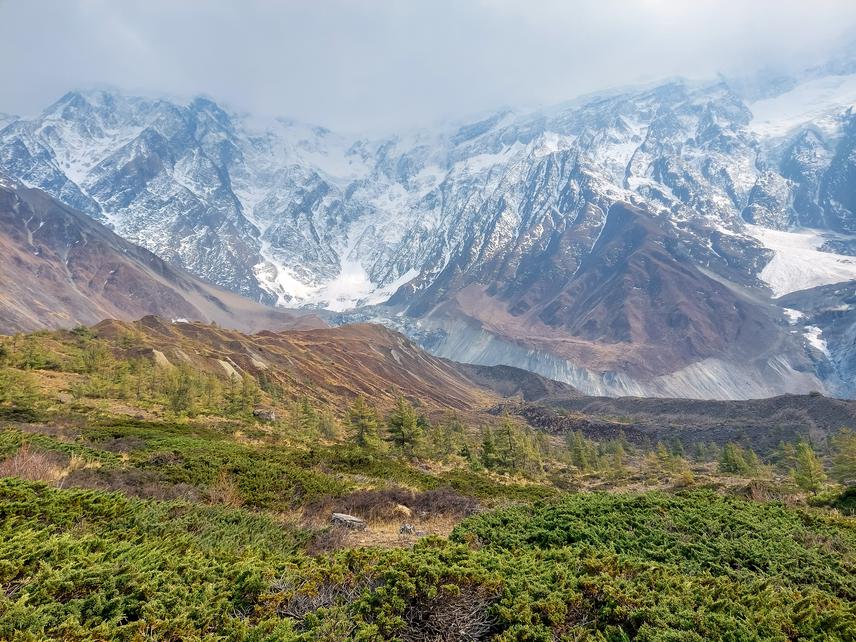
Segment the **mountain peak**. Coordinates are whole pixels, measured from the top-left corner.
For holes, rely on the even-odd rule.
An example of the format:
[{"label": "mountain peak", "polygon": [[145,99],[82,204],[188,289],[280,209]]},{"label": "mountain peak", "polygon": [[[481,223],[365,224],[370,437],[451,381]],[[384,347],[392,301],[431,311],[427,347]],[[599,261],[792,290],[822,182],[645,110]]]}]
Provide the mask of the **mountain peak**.
[{"label": "mountain peak", "polygon": [[[721,396],[745,395],[741,377],[758,382],[754,394],[815,388],[847,386],[849,366],[832,365],[828,354],[817,352],[771,296],[796,283],[826,285],[839,278],[856,278],[851,258],[856,246],[846,235],[856,224],[848,194],[854,191],[846,100],[849,80],[838,76],[801,81],[774,98],[748,103],[721,78],[703,81],[672,80],[602,93],[552,108],[518,113],[503,108],[469,121],[363,141],[298,122],[234,114],[206,96],[179,102],[128,97],[112,91],[71,92],[26,127],[7,127],[0,136],[0,169],[110,224],[116,232],[177,266],[257,301],[341,310],[349,320],[380,319],[446,356],[465,354],[470,361],[524,366],[592,392]],[[643,209],[645,225],[616,225],[614,212],[631,202]],[[713,300],[727,307],[719,328],[702,323]],[[771,339],[754,353],[734,336],[755,336],[759,328]],[[783,277],[788,258],[807,268],[811,279]],[[798,137],[807,127],[822,134],[823,145]],[[626,253],[637,232],[643,236],[641,251]],[[791,227],[812,226],[818,233],[808,236]],[[757,232],[764,224],[784,237]],[[744,355],[729,352],[732,345],[743,345]]]}]

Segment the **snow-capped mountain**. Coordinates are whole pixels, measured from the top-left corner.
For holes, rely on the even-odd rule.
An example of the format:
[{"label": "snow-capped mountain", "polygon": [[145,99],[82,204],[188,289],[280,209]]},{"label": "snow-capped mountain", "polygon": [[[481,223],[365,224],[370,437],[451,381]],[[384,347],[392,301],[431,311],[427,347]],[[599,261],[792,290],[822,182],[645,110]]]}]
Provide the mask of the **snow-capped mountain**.
[{"label": "snow-capped mountain", "polygon": [[247,331],[266,329],[314,329],[328,325],[314,314],[260,305],[234,293],[214,286],[167,263],[150,252],[123,239],[89,216],[57,201],[41,190],[26,187],[0,173],[0,330],[2,334],[98,323],[106,318],[133,320],[149,315],[200,320]]},{"label": "snow-capped mountain", "polygon": [[354,138],[283,119],[262,120],[228,111],[202,97],[185,104],[106,91],[69,93],[36,118],[0,120],[0,169],[111,226],[120,235],[217,284],[270,304],[325,307],[348,319],[377,319],[403,329],[440,355],[477,363],[523,366],[594,393],[742,397],[821,389],[842,394],[856,393],[852,367],[824,337],[829,329],[811,316],[811,293],[801,298],[803,308],[783,304],[781,296],[856,279],[856,69],[822,69],[790,79],[706,83],[679,81],[600,94],[535,112],[500,111],[473,122],[377,139]]}]

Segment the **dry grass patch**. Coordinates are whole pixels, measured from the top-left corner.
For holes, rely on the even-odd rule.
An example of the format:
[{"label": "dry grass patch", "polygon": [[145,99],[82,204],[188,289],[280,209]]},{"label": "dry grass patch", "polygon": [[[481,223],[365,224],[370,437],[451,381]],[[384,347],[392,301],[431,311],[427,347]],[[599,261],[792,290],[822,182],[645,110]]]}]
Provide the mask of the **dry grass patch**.
[{"label": "dry grass patch", "polygon": [[39,481],[55,485],[62,486],[65,479],[75,471],[94,466],[82,457],[76,454],[68,455],[60,452],[39,450],[25,443],[13,454],[0,462],[0,477],[16,477],[29,481]]},{"label": "dry grass patch", "polygon": [[341,512],[356,516],[371,524],[402,523],[410,523],[443,517],[451,517],[459,520],[480,511],[480,504],[474,498],[460,494],[451,488],[440,488],[417,492],[399,487],[393,487],[384,489],[366,490],[359,490],[341,497],[324,497],[307,505],[304,510],[305,520],[315,523],[325,523],[332,512]]}]

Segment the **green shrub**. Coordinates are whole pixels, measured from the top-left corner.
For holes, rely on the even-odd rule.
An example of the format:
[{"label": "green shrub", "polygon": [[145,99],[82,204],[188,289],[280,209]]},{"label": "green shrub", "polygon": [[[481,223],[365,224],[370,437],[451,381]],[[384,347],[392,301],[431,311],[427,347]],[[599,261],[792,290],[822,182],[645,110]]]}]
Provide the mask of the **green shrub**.
[{"label": "green shrub", "polygon": [[449,542],[427,537],[410,549],[349,549],[312,558],[300,552],[312,535],[244,510],[204,507],[182,502],[151,502],[91,491],[65,490],[8,479],[0,481],[0,639],[101,639],[346,640],[474,639],[493,640],[622,640],[795,639],[850,640],[856,627],[856,525],[846,519],[695,491],[676,495],[575,495],[547,503],[475,515],[459,525]]},{"label": "green shrub", "polygon": [[829,502],[829,506],[838,510],[845,515],[856,516],[856,486],[851,486],[846,489]]},{"label": "green shrub", "polygon": [[158,638],[197,639],[202,636],[245,637],[250,625],[242,618],[263,596],[275,575],[273,569],[282,567],[308,538],[308,534],[249,513],[173,502],[146,502],[112,494],[77,490],[63,491],[10,479],[0,479],[0,598],[0,639],[27,639],[28,635],[56,639],[139,639],[145,635]]},{"label": "green shrub", "polygon": [[39,397],[35,382],[31,374],[27,372],[5,367],[0,367],[0,406],[7,405],[13,408],[25,410],[33,408]]}]

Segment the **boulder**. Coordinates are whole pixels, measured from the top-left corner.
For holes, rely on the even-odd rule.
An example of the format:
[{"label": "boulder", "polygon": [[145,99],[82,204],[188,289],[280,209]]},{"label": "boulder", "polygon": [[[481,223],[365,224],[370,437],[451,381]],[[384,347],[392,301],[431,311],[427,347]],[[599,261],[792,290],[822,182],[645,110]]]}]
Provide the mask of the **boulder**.
[{"label": "boulder", "polygon": [[335,526],[339,526],[354,530],[365,530],[367,526],[365,520],[354,516],[342,513],[337,513],[333,512],[331,518],[331,523]]},{"label": "boulder", "polygon": [[253,416],[261,421],[272,422],[276,421],[277,418],[276,413],[273,409],[267,408],[258,407],[253,409]]},{"label": "boulder", "polygon": [[413,514],[412,510],[408,507],[404,505],[400,504],[396,504],[393,509],[393,513],[398,516],[406,518],[410,518]]}]

